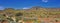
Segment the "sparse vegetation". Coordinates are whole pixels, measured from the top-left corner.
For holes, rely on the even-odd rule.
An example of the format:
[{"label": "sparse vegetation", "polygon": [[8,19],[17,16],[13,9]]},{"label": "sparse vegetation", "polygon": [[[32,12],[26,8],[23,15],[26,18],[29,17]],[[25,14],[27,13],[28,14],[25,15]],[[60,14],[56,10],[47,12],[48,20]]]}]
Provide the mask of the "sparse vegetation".
[{"label": "sparse vegetation", "polygon": [[[12,23],[16,21],[16,23],[21,22],[19,23],[25,22],[26,23],[30,23],[28,22],[32,23],[34,22],[35,23],[40,23],[42,21],[40,21],[42,18],[60,18],[59,14],[60,16],[60,9],[58,9],[54,11],[54,9],[50,8],[48,9],[46,8],[34,7],[33,8],[24,10],[15,10],[11,8],[8,8],[4,10],[2,10],[3,12],[0,11],[0,20],[1,20],[14,21]],[[58,11],[57,12],[57,10],[58,10]],[[52,20],[53,20],[54,19],[52,19]],[[56,21],[57,23],[57,20]]]}]

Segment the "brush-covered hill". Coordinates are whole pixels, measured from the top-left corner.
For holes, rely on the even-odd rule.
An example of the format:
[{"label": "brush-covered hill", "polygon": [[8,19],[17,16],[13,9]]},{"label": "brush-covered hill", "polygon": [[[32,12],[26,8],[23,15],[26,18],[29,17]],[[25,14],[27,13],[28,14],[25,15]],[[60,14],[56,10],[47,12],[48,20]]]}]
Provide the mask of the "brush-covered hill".
[{"label": "brush-covered hill", "polygon": [[[32,8],[25,10],[24,11],[27,16],[29,16],[33,15],[39,17],[46,16],[47,18],[49,15],[49,17],[55,16],[59,16],[60,14],[60,8],[49,8],[37,7],[32,7]],[[51,16],[51,15],[52,15],[53,16]],[[44,17],[44,18],[45,18],[45,17]]]},{"label": "brush-covered hill", "polygon": [[[18,10],[11,8],[7,8],[3,10],[0,10],[0,19],[4,20],[8,20],[13,19],[15,22],[15,17],[17,20],[16,19],[17,22],[21,20],[25,22],[39,22],[40,23],[40,18],[60,18],[60,8],[46,8],[38,6],[35,6],[29,9],[26,9]],[[11,18],[9,19],[6,18]]]},{"label": "brush-covered hill", "polygon": [[36,6],[34,7],[33,7],[29,9],[28,9],[16,10],[12,8],[7,8],[3,10],[0,10],[0,14],[5,14],[12,13],[10,14],[22,13],[25,18],[25,16],[30,17],[28,16],[32,17],[35,16],[39,18],[45,17],[43,18],[47,17],[58,16],[60,15],[60,8],[47,8]]}]

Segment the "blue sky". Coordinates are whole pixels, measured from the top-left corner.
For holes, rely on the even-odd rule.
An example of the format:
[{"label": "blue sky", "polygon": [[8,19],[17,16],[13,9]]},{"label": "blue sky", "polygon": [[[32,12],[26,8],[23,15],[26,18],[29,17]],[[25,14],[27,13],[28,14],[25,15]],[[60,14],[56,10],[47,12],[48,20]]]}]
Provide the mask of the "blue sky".
[{"label": "blue sky", "polygon": [[14,8],[18,9],[27,8],[34,6],[38,6],[49,7],[60,7],[60,0],[49,0],[46,2],[45,2],[41,0],[0,0],[0,9],[9,8]]}]

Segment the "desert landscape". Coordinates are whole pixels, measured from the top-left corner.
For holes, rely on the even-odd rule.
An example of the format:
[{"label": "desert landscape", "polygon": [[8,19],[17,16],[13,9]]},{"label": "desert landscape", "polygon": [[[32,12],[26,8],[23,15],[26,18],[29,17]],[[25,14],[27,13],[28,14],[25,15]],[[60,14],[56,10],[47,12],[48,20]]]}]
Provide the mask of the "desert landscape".
[{"label": "desert landscape", "polygon": [[34,7],[33,7],[29,9],[21,9],[19,10],[11,8],[7,8],[3,10],[0,10],[0,23],[60,23],[60,8],[45,8],[36,6]]}]

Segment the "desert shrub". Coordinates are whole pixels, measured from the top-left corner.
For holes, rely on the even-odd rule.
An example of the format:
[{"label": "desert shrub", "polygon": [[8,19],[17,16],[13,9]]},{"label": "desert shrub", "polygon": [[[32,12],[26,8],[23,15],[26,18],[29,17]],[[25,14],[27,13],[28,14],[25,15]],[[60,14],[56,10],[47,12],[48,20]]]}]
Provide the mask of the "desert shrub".
[{"label": "desert shrub", "polygon": [[23,16],[23,13],[16,13],[16,16]]}]

